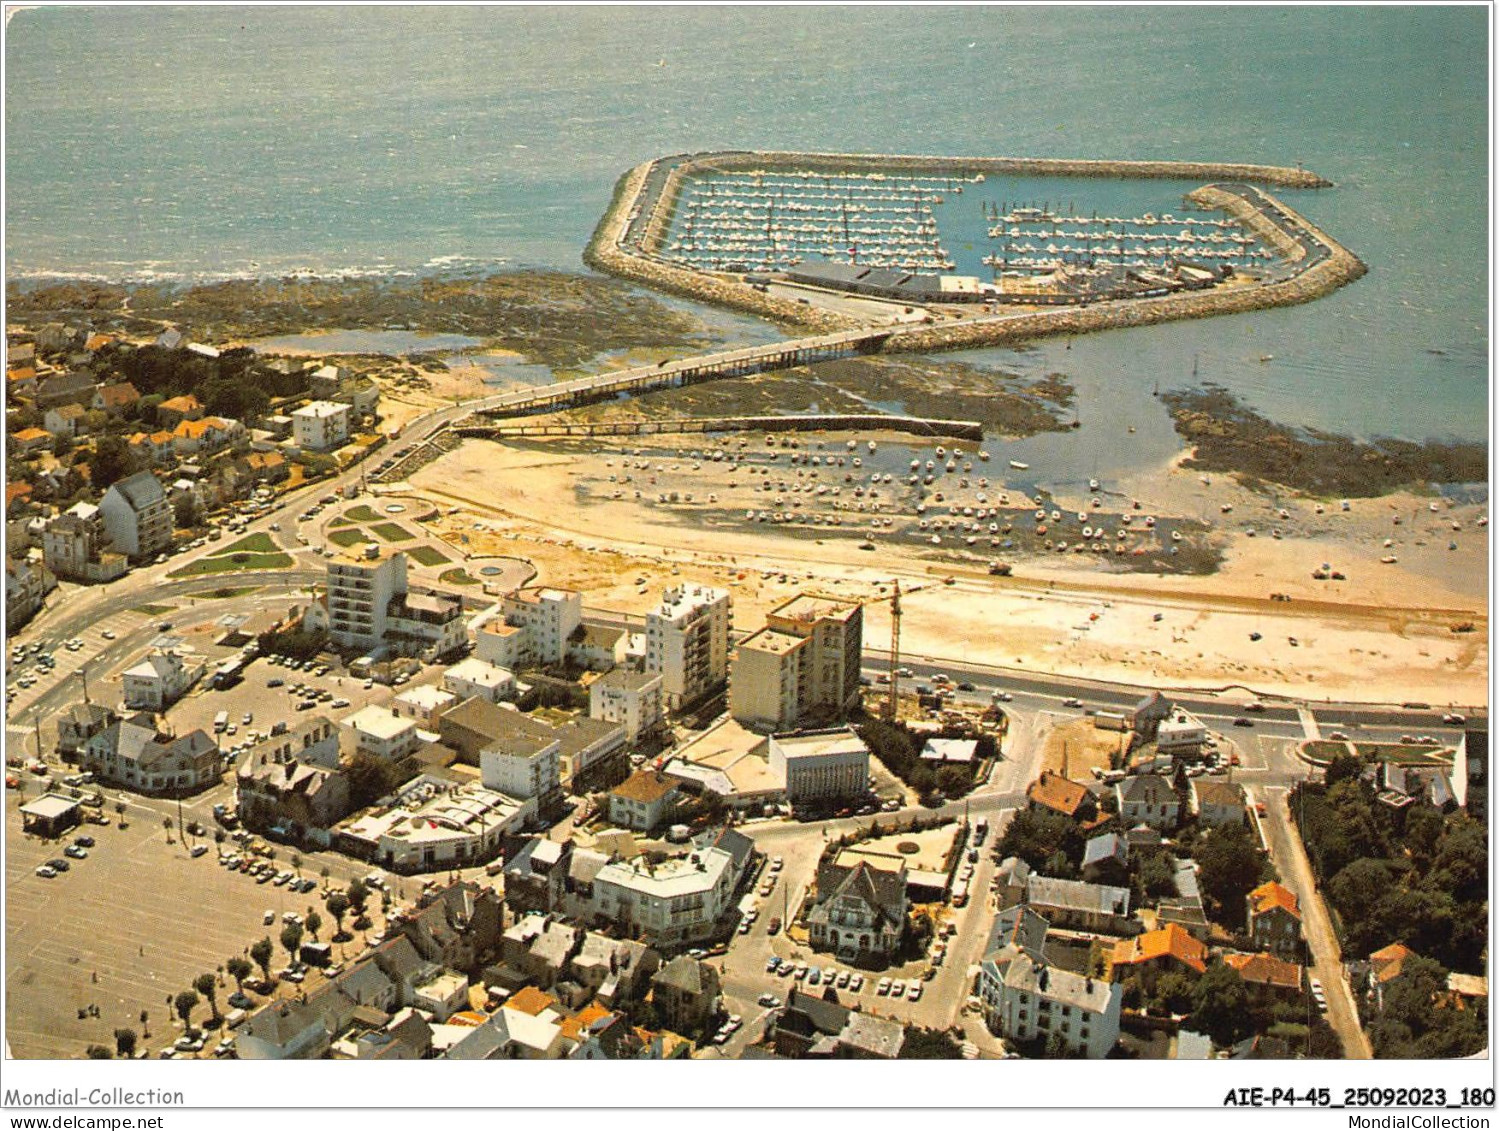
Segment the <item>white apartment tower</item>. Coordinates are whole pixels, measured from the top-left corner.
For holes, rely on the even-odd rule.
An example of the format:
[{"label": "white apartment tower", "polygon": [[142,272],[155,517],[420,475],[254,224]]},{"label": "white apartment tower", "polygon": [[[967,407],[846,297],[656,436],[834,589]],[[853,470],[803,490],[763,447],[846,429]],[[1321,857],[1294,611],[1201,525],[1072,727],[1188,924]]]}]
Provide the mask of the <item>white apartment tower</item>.
[{"label": "white apartment tower", "polygon": [[502,611],[505,624],[524,630],[525,641],[520,650],[522,655],[541,666],[562,663],[566,656],[569,639],[581,623],[581,594],[576,591],[545,587],[519,589],[504,599]]},{"label": "white apartment tower", "polygon": [[374,557],[359,556],[352,553],[339,554],[330,560],[327,570],[329,627],[331,640],[339,646],[371,651],[381,644],[387,628],[387,610],[393,598],[407,591],[406,555],[397,551],[383,550]]},{"label": "white apartment tower", "polygon": [[669,709],[676,710],[722,685],[727,677],[730,623],[732,618],[732,597],[728,591],[699,585],[680,585],[665,591],[660,607],[647,614],[646,671],[661,674],[663,696]]}]

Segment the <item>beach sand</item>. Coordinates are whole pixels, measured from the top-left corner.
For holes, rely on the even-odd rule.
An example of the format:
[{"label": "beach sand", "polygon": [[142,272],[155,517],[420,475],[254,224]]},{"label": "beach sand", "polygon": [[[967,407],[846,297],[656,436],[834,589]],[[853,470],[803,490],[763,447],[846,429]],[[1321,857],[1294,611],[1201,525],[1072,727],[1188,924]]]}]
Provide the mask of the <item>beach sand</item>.
[{"label": "beach sand", "polygon": [[[906,592],[901,643],[906,654],[1181,688],[1245,687],[1251,693],[1375,702],[1423,701],[1469,706],[1487,701],[1486,532],[1474,525],[1482,508],[1462,505],[1431,514],[1426,497],[1356,500],[1346,515],[1333,503],[1317,516],[1311,502],[1280,500],[1292,517],[1281,521],[1274,505],[1216,476],[1210,484],[1171,466],[1103,490],[1141,499],[1158,512],[1210,518],[1226,556],[1219,572],[1191,576],[1104,572],[1086,554],[1016,558],[1011,578],[990,577],[975,563],[957,564],[912,541],[881,540],[877,554],[859,550],[859,539],[839,532],[742,524],[704,498],[712,487],[703,471],[693,504],[658,505],[643,484],[608,485],[603,453],[471,442],[416,474],[411,490],[464,512],[443,520],[454,539],[467,532],[469,552],[518,554],[535,560],[543,582],[582,589],[588,605],[641,613],[657,603],[661,586],[683,580],[727,585],[734,591],[736,628],[756,629],[766,609],[805,588],[867,596],[897,576]],[[704,437],[630,439],[630,444],[689,468],[674,452]],[[866,643],[883,648],[889,639],[888,606],[875,603],[866,608]],[[1310,571],[1325,561],[1347,574],[1348,581],[1316,582]],[[1398,530],[1410,542],[1385,551],[1381,541]],[[1266,507],[1283,530],[1282,541],[1270,538]],[[1400,557],[1392,566],[1377,562],[1387,552]],[[1270,593],[1290,594],[1291,602],[1269,601]],[[703,463],[720,481],[723,465]],[[1450,631],[1471,622],[1475,632]]]}]

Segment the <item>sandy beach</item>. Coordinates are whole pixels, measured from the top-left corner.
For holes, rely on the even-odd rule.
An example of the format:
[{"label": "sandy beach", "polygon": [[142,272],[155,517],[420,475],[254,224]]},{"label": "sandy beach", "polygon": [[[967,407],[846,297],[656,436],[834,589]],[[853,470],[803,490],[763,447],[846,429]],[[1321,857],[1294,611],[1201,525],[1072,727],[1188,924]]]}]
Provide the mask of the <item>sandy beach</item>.
[{"label": "sandy beach", "polygon": [[[1486,543],[1477,506],[1428,511],[1430,499],[1409,497],[1353,501],[1349,511],[1281,500],[1292,519],[1278,519],[1279,507],[1232,485],[1166,467],[1124,487],[1164,514],[1166,499],[1195,516],[1210,491],[1214,517],[1233,517],[1233,530],[1216,523],[1209,536],[1224,545],[1223,567],[1216,573],[1188,576],[1106,572],[1068,554],[1014,559],[1014,577],[1002,578],[943,559],[930,548],[892,539],[871,554],[842,531],[797,530],[733,521],[699,492],[691,504],[662,505],[606,492],[609,455],[471,442],[421,471],[409,486],[414,492],[461,511],[442,520],[448,536],[468,535],[467,552],[517,554],[535,560],[543,582],[583,589],[586,604],[641,613],[656,603],[661,585],[687,579],[732,587],[737,628],[757,628],[765,610],[803,587],[859,595],[899,577],[906,592],[902,647],[911,654],[1174,687],[1244,687],[1256,693],[1380,702],[1483,703],[1487,696]],[[867,610],[866,640],[877,648],[888,642],[888,615],[878,603]],[[1243,534],[1241,524],[1266,522],[1266,507],[1282,528],[1283,539]],[[1315,582],[1310,571],[1324,562],[1335,563],[1348,580]],[[672,457],[686,437],[657,437],[651,446]],[[1434,526],[1461,523],[1456,552]],[[1399,531],[1412,545],[1383,549],[1389,531]],[[1377,559],[1393,551],[1401,560],[1386,566]],[[1288,594],[1291,602],[1270,601],[1269,593]],[[1477,631],[1452,632],[1466,622]]]}]

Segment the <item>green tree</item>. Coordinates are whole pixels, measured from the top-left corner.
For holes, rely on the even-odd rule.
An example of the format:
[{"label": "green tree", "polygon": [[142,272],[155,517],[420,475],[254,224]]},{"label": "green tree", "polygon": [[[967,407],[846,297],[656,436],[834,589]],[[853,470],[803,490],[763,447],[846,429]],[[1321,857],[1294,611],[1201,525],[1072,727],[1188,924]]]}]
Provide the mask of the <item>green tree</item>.
[{"label": "green tree", "polygon": [[137,1033],[132,1029],[127,1027],[115,1028],[113,1035],[117,1054],[122,1058],[130,1058],[134,1055],[137,1045]]},{"label": "green tree", "polygon": [[1151,1007],[1158,1013],[1177,1015],[1184,1014],[1192,1008],[1194,987],[1192,980],[1179,970],[1168,970],[1155,977],[1150,988]]},{"label": "green tree", "polygon": [[126,441],[118,435],[105,435],[97,438],[88,460],[91,484],[95,491],[102,493],[109,486],[136,471],[135,458]]},{"label": "green tree", "polygon": [[344,916],[350,910],[350,903],[346,893],[339,891],[333,891],[328,897],[325,904],[326,910],[334,917],[337,927],[334,941],[339,941],[345,937],[343,923]]},{"label": "green tree", "polygon": [[263,979],[269,980],[269,964],[274,952],[274,947],[269,937],[264,937],[250,947],[250,957],[261,969]]},{"label": "green tree", "polygon": [[1398,872],[1391,862],[1382,859],[1363,858],[1353,861],[1331,878],[1327,884],[1327,890],[1345,924],[1365,920],[1397,881]]},{"label": "green tree", "polygon": [[1214,962],[1198,980],[1191,994],[1191,1015],[1187,1027],[1206,1034],[1220,1047],[1228,1047],[1248,1037],[1254,1031],[1248,995],[1238,971],[1221,962]]},{"label": "green tree", "polygon": [[193,989],[209,1003],[212,1016],[216,1019],[220,1017],[220,1013],[216,1001],[217,982],[213,973],[204,973],[196,977],[193,982]]},{"label": "green tree", "polygon": [[1244,900],[1248,893],[1261,882],[1265,870],[1266,856],[1246,826],[1226,824],[1214,827],[1202,839],[1196,852],[1201,890],[1209,902],[1214,918],[1232,928],[1243,928],[1245,913]]},{"label": "green tree", "polygon": [[962,1054],[961,1046],[949,1031],[912,1026],[907,1029],[905,1038],[898,1059],[960,1059]]},{"label": "green tree", "polygon": [[1488,865],[1487,831],[1482,823],[1464,816],[1453,820],[1441,842],[1427,877],[1426,886],[1449,894],[1458,901],[1475,902],[1487,897]]},{"label": "green tree", "polygon": [[356,878],[349,885],[346,891],[350,907],[354,910],[357,915],[363,915],[369,894],[369,889],[362,879]]},{"label": "green tree", "polygon": [[1017,856],[1038,871],[1056,854],[1061,853],[1073,868],[1080,864],[1085,846],[1083,837],[1075,822],[1060,814],[1047,810],[1024,810],[1015,814],[995,847],[1001,857]]},{"label": "green tree", "polygon": [[317,941],[318,932],[323,924],[322,917],[314,910],[310,910],[306,917],[306,925],[308,933],[314,941]]},{"label": "green tree", "polygon": [[1376,1056],[1394,1058],[1445,1059],[1473,1055],[1487,1045],[1487,1009],[1480,1003],[1467,1008],[1455,1008],[1447,989],[1448,971],[1440,963],[1414,955],[1403,962],[1400,975],[1385,984],[1382,991],[1383,1009],[1368,1030]]},{"label": "green tree", "polygon": [[237,989],[242,991],[245,978],[249,977],[253,970],[252,964],[242,956],[235,956],[226,961],[225,968],[230,977],[235,980]]},{"label": "green tree", "polygon": [[90,1044],[86,1050],[86,1058],[95,1060],[112,1059],[112,1052],[105,1046],[97,1044]]},{"label": "green tree", "polygon": [[173,1009],[182,1021],[185,1029],[189,1029],[191,1014],[199,1000],[198,994],[191,990],[184,990],[176,995],[173,1001]]},{"label": "green tree", "polygon": [[1341,782],[1358,779],[1364,768],[1364,761],[1360,756],[1348,753],[1340,753],[1333,758],[1324,772],[1324,783],[1330,789]]},{"label": "green tree", "polygon": [[300,870],[304,862],[301,855],[294,853],[290,857],[289,862],[295,873],[300,877]]},{"label": "green tree", "polygon": [[295,922],[287,925],[282,929],[280,936],[281,943],[288,953],[290,961],[294,962],[298,961],[298,952],[304,933],[303,927]]}]

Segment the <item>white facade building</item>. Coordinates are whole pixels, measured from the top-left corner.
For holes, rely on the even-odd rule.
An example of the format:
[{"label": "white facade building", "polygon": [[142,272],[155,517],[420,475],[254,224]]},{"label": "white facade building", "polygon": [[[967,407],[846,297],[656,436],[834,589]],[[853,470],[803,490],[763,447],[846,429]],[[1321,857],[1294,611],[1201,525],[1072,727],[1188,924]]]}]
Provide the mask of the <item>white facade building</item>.
[{"label": "white facade building", "polygon": [[739,645],[731,677],[730,708],[734,718],[746,725],[788,730],[815,712],[826,718],[837,718],[859,701],[863,613],[861,604],[801,594],[768,613],[765,627]]},{"label": "white facade building", "polygon": [[792,804],[859,798],[868,793],[869,750],[850,727],[783,735],[772,735],[767,742],[770,771],[784,780],[787,798]]},{"label": "white facade building", "polygon": [[116,550],[133,559],[143,559],[164,551],[170,546],[174,520],[173,509],[159,480],[149,472],[143,471],[115,483],[106,491],[99,505],[105,528]]},{"label": "white facade building", "polygon": [[313,401],[291,413],[295,442],[301,448],[316,451],[323,451],[340,446],[348,440],[351,411],[350,405],[332,401]]},{"label": "white facade building", "polygon": [[481,781],[484,787],[520,799],[540,798],[560,787],[561,777],[560,740],[535,739],[517,734],[480,752]]},{"label": "white facade building", "polygon": [[516,695],[516,680],[512,671],[474,656],[465,659],[447,669],[443,676],[443,687],[460,701],[473,697],[479,697],[493,703],[514,699]]},{"label": "white facade building", "polygon": [[718,918],[724,913],[736,887],[738,877],[731,854],[715,847],[652,865],[643,858],[611,863],[598,870],[593,883],[594,911],[616,923],[627,932],[639,931],[650,944],[674,944],[710,935]]},{"label": "white facade building", "polygon": [[526,628],[506,623],[503,619],[495,618],[484,622],[475,632],[475,658],[514,672],[527,658],[528,634]]},{"label": "white facade building", "polygon": [[659,674],[635,672],[617,668],[598,678],[590,687],[590,718],[619,724],[625,728],[627,742],[634,743],[641,734],[650,732],[662,719],[662,678]]},{"label": "white facade building", "polygon": [[1010,944],[983,958],[976,990],[989,1030],[1002,1037],[1021,1041],[1056,1038],[1071,1052],[1092,1060],[1105,1058],[1118,1040],[1123,987],[1116,983],[1079,974],[1046,963],[1034,951]]},{"label": "white facade building", "polygon": [[123,673],[123,695],[126,706],[132,709],[162,712],[181,697],[202,674],[203,666],[197,663],[190,664],[175,652],[166,651],[150,653]]},{"label": "white facade building", "polygon": [[428,729],[433,729],[444,712],[461,701],[461,697],[447,690],[430,685],[422,685],[407,689],[393,699],[390,705],[391,711],[400,718],[409,719]]},{"label": "white facade building", "polygon": [[732,596],[728,591],[699,585],[681,585],[665,591],[661,604],[647,615],[646,670],[662,675],[664,699],[668,708],[674,710],[695,701],[723,684],[728,674],[728,645],[732,614]]},{"label": "white facade building", "polygon": [[504,598],[501,611],[506,624],[524,630],[525,637],[520,646],[522,656],[538,666],[560,664],[565,660],[570,637],[581,623],[582,609],[581,594],[575,591],[546,587],[520,589]]},{"label": "white facade building", "polygon": [[415,720],[400,717],[386,707],[369,705],[339,723],[353,734],[359,751],[388,762],[398,760],[411,754],[421,745]]},{"label": "white facade building", "polygon": [[377,648],[382,644],[387,626],[386,612],[392,599],[407,590],[407,564],[405,555],[398,551],[382,550],[377,556],[370,558],[349,553],[336,555],[327,565],[327,597],[331,640],[338,646],[366,650]]},{"label": "white facade building", "polygon": [[1208,732],[1206,725],[1194,715],[1176,706],[1169,716],[1158,724],[1156,739],[1157,748],[1161,753],[1184,754],[1196,753],[1207,740]]}]

